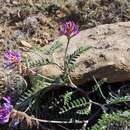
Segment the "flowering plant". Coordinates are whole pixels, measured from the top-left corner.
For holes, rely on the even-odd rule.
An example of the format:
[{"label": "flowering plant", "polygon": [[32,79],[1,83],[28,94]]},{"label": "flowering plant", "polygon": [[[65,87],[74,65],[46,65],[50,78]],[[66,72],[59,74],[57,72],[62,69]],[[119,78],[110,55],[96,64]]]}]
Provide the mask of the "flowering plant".
[{"label": "flowering plant", "polygon": [[10,114],[13,109],[13,106],[11,104],[11,99],[8,95],[7,97],[3,97],[4,102],[2,106],[0,108],[0,124],[3,124],[8,122],[10,117]]},{"label": "flowering plant", "polygon": [[[46,53],[46,55],[51,55],[51,61],[49,58],[44,60],[44,58],[42,61],[40,60],[37,61],[32,63],[33,67],[37,67],[41,65],[53,64],[57,65],[62,72],[62,74],[56,77],[47,77],[36,72],[35,69],[31,68],[31,64],[30,60],[26,59],[26,64],[22,63],[21,62],[21,53],[17,51],[9,50],[5,52],[4,59],[5,65],[9,67],[13,65],[17,66],[18,74],[20,71],[20,73],[19,77],[24,76],[22,78],[23,80],[25,75],[29,76],[31,75],[32,84],[31,88],[24,89],[23,93],[20,94],[22,94],[13,108],[10,101],[10,97],[5,97],[3,98],[5,102],[2,106],[0,110],[0,123],[3,124],[9,122],[9,118],[10,120],[10,126],[17,127],[18,124],[22,123],[22,120],[26,122],[28,126],[32,126],[32,125],[35,120],[35,124],[37,124],[37,122],[47,122],[51,123],[47,120],[44,120],[29,116],[26,114],[28,111],[32,112],[32,107],[35,111],[37,105],[35,103],[39,103],[38,99],[41,99],[41,94],[45,89],[46,88],[53,89],[49,86],[53,86],[55,83],[57,86],[57,88],[61,86],[65,86],[65,85],[74,89],[75,89],[85,95],[86,95],[86,92],[76,86],[71,80],[70,74],[74,69],[76,67],[75,62],[78,57],[84,52],[88,50],[90,48],[87,48],[81,47],[76,50],[70,55],[67,53],[70,41],[72,37],[76,36],[79,32],[79,26],[75,23],[72,21],[67,21],[62,24],[62,25],[59,32],[67,37],[67,43],[65,48],[64,57],[64,64],[63,66],[56,62],[56,61],[53,54],[56,49],[61,46],[57,43],[53,44],[50,49],[44,52],[50,52],[51,49],[51,53]],[[62,123],[62,121],[51,121],[52,124],[53,123]],[[28,87],[28,83],[24,80],[26,86]],[[88,112],[91,108],[87,106]],[[82,120],[77,122],[82,123]],[[91,102],[89,103],[90,105],[88,106],[91,106]],[[19,111],[21,110],[24,111],[24,112]],[[17,111],[15,108],[16,107],[17,107]],[[20,81],[18,78],[18,82]],[[32,104],[30,103],[33,102]]]},{"label": "flowering plant", "polygon": [[79,32],[79,26],[72,21],[66,21],[68,22],[64,22],[60,28],[60,33],[66,36],[68,37],[66,38],[70,38],[78,34]]},{"label": "flowering plant", "polygon": [[6,63],[3,63],[7,66],[10,66],[14,64],[15,64],[15,65],[20,63],[21,61],[21,53],[17,51],[16,51],[9,50],[5,52],[4,57],[4,62]]}]

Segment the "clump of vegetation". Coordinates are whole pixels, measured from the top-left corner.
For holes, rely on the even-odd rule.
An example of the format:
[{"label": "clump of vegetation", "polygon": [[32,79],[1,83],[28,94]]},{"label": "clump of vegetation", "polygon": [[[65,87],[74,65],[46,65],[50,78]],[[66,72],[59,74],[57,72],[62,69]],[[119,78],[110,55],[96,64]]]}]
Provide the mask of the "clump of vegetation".
[{"label": "clump of vegetation", "polygon": [[[31,61],[25,57],[24,61],[20,52],[16,50],[7,50],[4,55],[4,66],[5,70],[13,70],[8,73],[12,74],[13,71],[20,78],[16,79],[19,84],[14,81],[14,84],[17,84],[17,86],[25,86],[25,89],[21,90],[22,91],[14,102],[14,103],[10,101],[12,96],[7,93],[3,98],[3,103],[1,103],[0,112],[0,124],[4,124],[9,123],[9,128],[22,129],[21,126],[25,126],[33,128],[34,127],[44,127],[44,129],[52,128],[56,128],[60,127],[62,130],[63,128],[70,129],[83,129],[83,130],[87,129],[89,124],[93,118],[100,114],[100,110],[104,113],[101,120],[91,129],[94,130],[98,129],[105,130],[105,128],[109,128],[109,124],[113,123],[115,121],[124,121],[124,120],[129,122],[129,116],[122,117],[118,111],[118,109],[113,110],[113,106],[119,105],[130,101],[130,96],[122,96],[116,93],[111,93],[106,96],[102,90],[102,85],[104,84],[104,80],[99,82],[94,78],[96,85],[88,92],[73,83],[71,79],[70,74],[76,67],[76,59],[82,54],[93,47],[81,47],[74,51],[72,54],[68,55],[68,49],[71,38],[75,36],[79,33],[79,26],[72,21],[66,21],[61,25],[60,29],[60,33],[66,36],[67,40],[64,56],[64,61],[63,65],[56,63],[53,57],[29,62]],[[49,64],[55,64],[61,70],[62,74],[57,77],[47,77],[38,73],[33,70],[33,67],[37,67],[47,65]],[[53,44],[52,44],[50,48],[45,50],[37,50],[42,51],[47,55],[52,55],[55,51],[63,45],[57,41]],[[94,94],[98,92],[98,96],[102,99],[102,102],[93,99],[90,95]],[[25,76],[29,77],[31,83],[27,82]],[[98,108],[96,113],[93,109],[95,105]],[[116,111],[118,112],[115,114],[110,114]],[[59,127],[54,127],[56,123]],[[124,126],[129,126],[129,123]],[[21,80],[25,82],[24,85]],[[111,120],[108,121],[109,117]]]},{"label": "clump of vegetation", "polygon": [[[120,130],[129,129],[130,125],[129,106],[130,96],[123,93],[125,91],[120,88],[113,90],[103,91],[107,89],[105,81],[98,81],[93,77],[95,85],[86,86],[91,90],[87,90],[81,86],[77,86],[71,81],[70,73],[77,67],[76,60],[82,54],[88,51],[93,47],[80,47],[71,54],[68,54],[68,49],[71,38],[76,36],[79,32],[79,30],[96,26],[102,24],[106,24],[123,21],[128,21],[130,18],[130,0],[83,0],[69,1],[67,0],[41,1],[24,0],[26,1],[19,4],[17,2],[11,1],[11,6],[8,2],[7,7],[3,9],[2,16],[0,20],[2,24],[7,20],[7,26],[14,26],[17,28],[15,38],[11,39],[11,43],[16,44],[15,39],[19,37],[27,37],[28,39],[33,37],[38,38],[38,33],[46,42],[46,39],[41,36],[42,32],[39,31],[40,25],[47,25],[48,28],[54,29],[51,22],[52,19],[58,24],[63,21],[61,27],[57,26],[57,31],[60,27],[60,33],[66,36],[67,40],[64,56],[63,66],[57,63],[52,55],[63,45],[58,41],[54,42],[47,50],[36,45],[33,48],[28,42],[22,41],[22,44],[29,46],[29,50],[33,49],[37,53],[42,52],[48,56],[31,62],[26,56],[22,56],[21,52],[16,50],[18,46],[12,47],[5,51],[4,58],[5,81],[2,82],[2,86],[8,90],[4,90],[4,95],[1,101],[0,112],[0,119],[1,129],[5,124],[10,129],[15,129],[22,130],[20,129],[38,128],[47,130],[48,129],[57,129],[62,130],[66,129],[93,130],[113,130],[117,129]],[[62,73],[57,77],[47,77],[36,72],[34,68],[52,64],[56,65]],[[13,8],[17,7],[15,11],[8,14],[5,10],[9,7],[8,6]],[[29,16],[33,13],[36,16]],[[46,19],[39,19],[40,16]],[[6,5],[5,1],[2,2]],[[7,46],[11,46],[8,43]],[[51,20],[49,21],[49,16]]]},{"label": "clump of vegetation", "polygon": [[103,114],[101,118],[95,126],[93,126],[91,130],[122,130],[129,129],[130,127],[130,120],[129,115],[130,113],[127,111],[123,112],[125,113],[121,112],[108,114]]}]

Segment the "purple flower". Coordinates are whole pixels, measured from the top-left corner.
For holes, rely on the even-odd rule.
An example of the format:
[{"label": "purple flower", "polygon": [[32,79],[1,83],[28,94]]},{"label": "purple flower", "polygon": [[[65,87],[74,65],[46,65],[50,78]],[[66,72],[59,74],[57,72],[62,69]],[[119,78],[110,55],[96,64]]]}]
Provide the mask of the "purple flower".
[{"label": "purple flower", "polygon": [[10,117],[10,114],[13,109],[13,106],[11,104],[11,99],[8,95],[7,97],[3,97],[4,102],[5,101],[1,107],[0,108],[0,124],[3,124],[8,122]]},{"label": "purple flower", "polygon": [[5,52],[4,59],[5,65],[8,66],[15,64],[15,65],[20,63],[21,59],[21,55],[20,52],[12,51],[13,50],[9,50]]},{"label": "purple flower", "polygon": [[72,21],[68,21],[64,23],[63,23],[60,29],[61,34],[62,34],[68,37],[69,38],[70,38],[78,34],[79,32],[79,26],[77,25]]}]

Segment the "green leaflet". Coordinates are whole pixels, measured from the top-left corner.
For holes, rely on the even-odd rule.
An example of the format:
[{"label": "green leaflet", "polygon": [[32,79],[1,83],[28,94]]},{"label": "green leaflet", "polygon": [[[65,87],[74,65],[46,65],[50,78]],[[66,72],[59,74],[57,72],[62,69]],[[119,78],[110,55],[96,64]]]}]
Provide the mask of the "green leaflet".
[{"label": "green leaflet", "polygon": [[44,58],[36,60],[35,61],[29,62],[29,66],[30,68],[35,67],[46,65],[52,63],[52,61],[47,58],[48,59],[42,59]]},{"label": "green leaflet", "polygon": [[30,99],[34,99],[35,101],[35,99],[38,95],[38,93],[47,88],[50,87],[51,83],[47,82],[46,81],[46,80],[42,78],[37,76],[38,77],[34,78],[33,78],[32,82],[33,80],[32,87],[29,89],[25,90],[25,91],[21,96],[19,99],[19,102],[18,100],[17,105],[24,104],[24,102],[25,102]]},{"label": "green leaflet", "polygon": [[96,124],[90,129],[88,130],[116,130],[114,129],[118,130],[116,129],[121,130],[123,129],[120,127],[124,127],[123,124],[124,126],[123,122],[127,121],[128,124],[126,125],[130,126],[130,118],[128,114],[128,116],[124,116],[123,117],[122,112],[116,112],[118,113],[114,113],[108,114],[106,113],[102,115],[101,119],[99,119],[97,124]]},{"label": "green leaflet", "polygon": [[62,109],[61,107],[60,110],[59,114],[64,114],[64,113],[76,108],[87,106],[89,107],[90,103],[86,98],[82,97],[83,98],[79,98],[74,100],[69,101],[67,104],[63,105]]},{"label": "green leaflet", "polygon": [[70,55],[67,57],[67,63],[69,71],[73,71],[77,65],[75,63],[77,58],[82,54],[87,51],[91,48],[93,48],[91,46],[89,47],[85,47],[87,48],[81,47],[76,50]]}]

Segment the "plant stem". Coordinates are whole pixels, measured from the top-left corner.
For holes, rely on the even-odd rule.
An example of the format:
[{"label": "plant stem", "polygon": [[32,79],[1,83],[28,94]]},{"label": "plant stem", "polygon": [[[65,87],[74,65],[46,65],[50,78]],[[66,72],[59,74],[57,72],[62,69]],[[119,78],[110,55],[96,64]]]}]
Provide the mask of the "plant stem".
[{"label": "plant stem", "polygon": [[70,38],[67,38],[67,44],[65,49],[64,62],[64,73],[68,72],[67,71],[67,65],[66,60],[67,56],[67,52],[70,40]]},{"label": "plant stem", "polygon": [[[12,117],[10,115],[10,119],[11,118],[17,118],[17,116],[26,118],[27,119],[31,121],[34,121],[32,120],[37,121],[42,123],[46,123],[59,124],[71,124],[76,123],[77,124],[88,123],[88,120],[82,121],[84,120],[60,120],[62,121],[54,120],[48,120],[40,119],[30,116],[24,112],[18,111],[15,109],[13,109],[11,115],[12,113]],[[15,114],[16,117],[14,117]]]},{"label": "plant stem", "polygon": [[39,74],[37,74],[38,76],[42,77],[42,78],[47,80],[50,81],[54,81],[54,80],[43,75]]},{"label": "plant stem", "polygon": [[76,120],[70,121],[72,120],[68,121],[60,121],[46,120],[40,119],[31,117],[31,119],[42,123],[47,123],[60,124],[71,124],[76,123],[77,124],[88,123],[88,120],[84,121]]},{"label": "plant stem", "polygon": [[107,99],[103,93],[101,89],[99,84],[98,83],[94,75],[93,78],[98,88],[100,93],[101,93],[101,96],[105,99],[103,100],[107,101]]},{"label": "plant stem", "polygon": [[42,77],[42,78],[47,80],[50,81],[54,81],[54,80],[50,78],[40,74],[36,72],[22,64],[21,63],[18,67],[18,68],[21,74],[23,70],[24,71],[29,75],[31,74],[32,75],[36,75]]},{"label": "plant stem", "polygon": [[106,112],[106,111],[104,107],[106,105],[102,104],[101,104],[97,102],[93,101],[90,99],[89,99],[91,103],[92,103],[98,106],[102,109],[105,114]]},{"label": "plant stem", "polygon": [[80,92],[85,96],[89,95],[82,89],[76,86],[72,81],[69,75],[68,76],[69,82],[70,82],[69,86],[75,89]]}]

